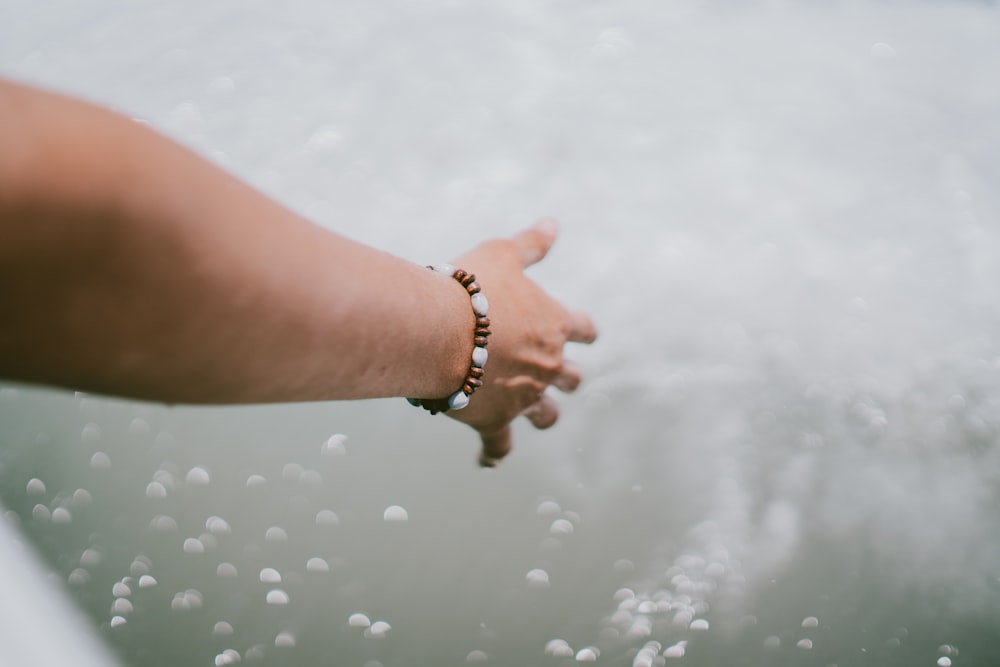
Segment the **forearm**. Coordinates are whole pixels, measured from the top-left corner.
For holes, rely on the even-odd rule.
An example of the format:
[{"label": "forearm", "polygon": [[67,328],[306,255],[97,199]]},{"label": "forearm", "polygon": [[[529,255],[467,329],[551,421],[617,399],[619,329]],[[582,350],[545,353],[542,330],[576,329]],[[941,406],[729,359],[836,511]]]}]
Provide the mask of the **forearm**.
[{"label": "forearm", "polygon": [[340,237],[309,223],[178,145],[122,117],[79,102],[0,82],[0,302],[5,322],[0,328],[0,376],[174,402],[236,402],[358,398],[393,395],[444,396],[458,388],[468,365],[472,316],[467,297],[455,282],[410,263]]}]

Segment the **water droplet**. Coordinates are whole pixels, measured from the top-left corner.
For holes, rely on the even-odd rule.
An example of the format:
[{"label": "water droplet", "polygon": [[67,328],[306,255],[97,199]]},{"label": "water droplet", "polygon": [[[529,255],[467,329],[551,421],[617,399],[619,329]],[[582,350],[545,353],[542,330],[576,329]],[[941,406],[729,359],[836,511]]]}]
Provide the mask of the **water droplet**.
[{"label": "water droplet", "polygon": [[272,526],[265,531],[265,541],[270,543],[281,542],[286,542],[288,539],[288,535],[286,531],[280,527],[276,526]]},{"label": "water droplet", "polygon": [[195,466],[189,470],[184,480],[189,484],[196,485],[206,485],[210,483],[210,476],[207,470],[200,466]]},{"label": "water droplet", "polygon": [[346,450],[345,446],[348,438],[343,434],[333,434],[324,444],[321,449],[321,454],[328,457],[337,456],[342,456],[346,454]]},{"label": "water droplet", "polygon": [[88,505],[92,503],[92,496],[87,490],[83,489],[77,489],[73,494],[72,498],[74,503],[81,506],[84,505]]},{"label": "water droplet", "polygon": [[84,567],[95,567],[100,564],[103,558],[101,553],[96,548],[88,548],[82,552],[80,559],[80,565]]},{"label": "water droplet", "polygon": [[287,593],[280,589],[273,589],[266,594],[266,603],[270,605],[285,605],[289,603],[289,597]]},{"label": "water droplet", "polygon": [[281,575],[276,569],[267,567],[269,568],[263,568],[260,572],[259,578],[262,583],[280,583],[282,579]]},{"label": "water droplet", "polygon": [[557,657],[572,657],[574,653],[571,647],[565,640],[559,639],[554,639],[547,642],[544,650],[545,654]]},{"label": "water droplet", "polygon": [[218,564],[216,572],[217,576],[225,578],[234,578],[238,576],[237,568],[233,564],[226,562]]},{"label": "water droplet", "polygon": [[146,556],[141,554],[136,556],[130,566],[130,574],[137,576],[149,573],[152,567],[152,561]]},{"label": "water droplet", "polygon": [[818,627],[818,618],[814,616],[810,616],[805,618],[801,623],[801,627],[806,628],[814,628]]},{"label": "water droplet", "polygon": [[113,603],[111,610],[113,614],[125,615],[131,613],[133,609],[132,603],[128,600],[124,598],[118,598]]},{"label": "water droplet", "polygon": [[941,656],[937,661],[938,667],[951,667],[952,663],[951,659],[946,656]]},{"label": "water droplet", "polygon": [[526,575],[528,586],[532,588],[548,588],[550,584],[548,573],[542,569],[531,569]]},{"label": "water droplet", "polygon": [[682,641],[668,647],[663,652],[663,657],[668,658],[683,658],[686,652],[686,642]]},{"label": "water droplet", "polygon": [[197,538],[187,538],[183,544],[183,552],[190,554],[201,554],[205,552],[205,545]]},{"label": "water droplet", "polygon": [[291,648],[295,646],[296,641],[294,635],[288,631],[283,631],[278,634],[275,639],[275,646],[281,648]]},{"label": "water droplet", "polygon": [[151,429],[149,424],[144,418],[138,417],[130,421],[128,430],[130,436],[139,438],[142,437],[147,437],[151,434]]},{"label": "water droplet", "polygon": [[488,658],[486,653],[480,650],[472,650],[466,657],[466,662],[470,663],[479,664],[487,662]]},{"label": "water droplet", "polygon": [[81,441],[87,443],[91,443],[96,441],[100,438],[101,432],[97,424],[93,423],[88,423],[83,428],[81,432]]},{"label": "water droplet", "polygon": [[391,505],[385,509],[383,517],[384,521],[389,522],[404,522],[408,521],[408,514],[405,508],[398,505]]},{"label": "water droplet", "polygon": [[140,577],[138,584],[140,588],[146,588],[153,587],[157,585],[157,581],[152,575],[145,574]]},{"label": "water droplet", "polygon": [[809,639],[805,638],[797,641],[797,648],[805,650],[811,650],[813,647],[813,642]]},{"label": "water droplet", "polygon": [[555,535],[568,535],[573,533],[574,529],[573,524],[569,521],[565,519],[557,519],[550,525],[550,532]]},{"label": "water droplet", "polygon": [[618,602],[635,598],[635,594],[633,590],[629,588],[620,588],[614,593],[613,598],[614,601]]},{"label": "water droplet", "polygon": [[357,627],[368,628],[371,624],[370,619],[364,614],[359,612],[357,613],[351,614],[348,620],[348,625],[351,627]]},{"label": "water droplet", "polygon": [[58,524],[64,524],[72,522],[72,516],[68,509],[63,507],[59,507],[51,512],[51,522]]},{"label": "water droplet", "polygon": [[146,490],[145,495],[149,498],[161,499],[167,497],[167,491],[163,484],[157,481],[153,481],[148,484]]},{"label": "water droplet", "polygon": [[599,656],[599,650],[595,647],[586,647],[577,652],[575,659],[579,662],[595,662]]},{"label": "water droplet", "polygon": [[233,649],[226,649],[215,657],[214,663],[216,667],[222,667],[226,665],[232,665],[241,661],[239,653]]},{"label": "water droplet", "polygon": [[120,616],[113,616],[110,621],[110,627],[115,628],[123,625],[127,623],[127,621],[124,617]]},{"label": "water droplet", "polygon": [[561,511],[559,504],[551,500],[545,500],[540,502],[536,510],[536,514],[540,516],[558,515]]},{"label": "water droplet", "polygon": [[705,619],[697,619],[690,622],[689,629],[693,631],[705,631],[709,629],[709,622]]},{"label": "water droplet", "polygon": [[231,527],[229,523],[219,516],[210,516],[206,521],[205,526],[207,530],[214,534],[229,534],[231,531]]},{"label": "water droplet", "polygon": [[90,575],[87,570],[80,568],[76,568],[69,574],[67,579],[69,584],[76,586],[81,586],[87,584],[90,580]]},{"label": "water droplet", "polygon": [[163,515],[157,515],[150,521],[150,528],[156,531],[166,532],[167,531],[176,531],[178,528],[177,522],[171,517]]},{"label": "water droplet", "polygon": [[392,628],[387,622],[381,621],[375,621],[370,627],[366,634],[366,636],[373,638],[383,638],[387,632]]},{"label": "water droplet", "polygon": [[334,526],[339,524],[339,518],[337,514],[331,510],[322,510],[317,513],[315,520],[317,525],[328,526]]},{"label": "water droplet", "polygon": [[113,596],[120,598],[129,596],[132,592],[128,585],[123,582],[118,582],[113,585],[112,591]]},{"label": "water droplet", "polygon": [[233,635],[234,630],[231,624],[227,622],[223,621],[218,621],[214,626],[212,631],[212,635],[223,636]]},{"label": "water droplet", "polygon": [[30,495],[40,495],[45,494],[46,490],[45,484],[39,478],[33,478],[26,484],[26,492]]},{"label": "water droplet", "polygon": [[267,481],[265,477],[261,475],[257,474],[252,474],[247,478],[246,485],[248,487],[258,487],[266,485]]},{"label": "water droplet", "polygon": [[313,557],[308,560],[306,566],[307,571],[314,572],[329,572],[329,565],[326,560],[318,557]]}]

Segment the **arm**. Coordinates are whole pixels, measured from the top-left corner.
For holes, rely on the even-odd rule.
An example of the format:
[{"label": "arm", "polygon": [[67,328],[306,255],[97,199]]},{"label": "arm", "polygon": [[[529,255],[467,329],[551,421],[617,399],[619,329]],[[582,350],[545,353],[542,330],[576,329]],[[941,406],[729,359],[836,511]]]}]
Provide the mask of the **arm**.
[{"label": "arm", "polygon": [[[0,376],[167,402],[223,403],[366,398],[384,396],[441,397],[456,390],[469,367],[473,318],[467,295],[454,280],[319,228],[159,134],[99,107],[0,80],[0,304],[5,320],[0,329]],[[554,405],[541,394],[549,383],[570,390],[579,382],[579,371],[562,361],[562,345],[569,339],[590,341],[596,333],[586,316],[566,311],[522,275],[523,267],[545,255],[555,231],[542,225],[511,239],[488,242],[455,262],[475,273],[491,301],[494,334],[485,383],[468,408],[454,415],[482,432],[491,457],[509,449],[509,422],[526,409],[539,427],[555,421]]]}]

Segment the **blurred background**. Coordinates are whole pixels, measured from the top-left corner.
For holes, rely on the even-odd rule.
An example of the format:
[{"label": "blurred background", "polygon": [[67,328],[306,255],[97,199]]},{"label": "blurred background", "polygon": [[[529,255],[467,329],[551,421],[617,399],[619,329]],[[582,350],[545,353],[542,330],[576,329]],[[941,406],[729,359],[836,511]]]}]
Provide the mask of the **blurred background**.
[{"label": "blurred background", "polygon": [[[511,234],[542,215],[560,218],[563,236],[533,276],[565,303],[589,310],[602,330],[597,345],[568,351],[588,375],[577,395],[560,397],[564,418],[548,433],[519,427],[515,453],[496,471],[477,470],[475,436],[458,425],[394,401],[220,408],[169,407],[7,384],[0,387],[0,491],[10,540],[22,541],[50,576],[26,590],[57,589],[124,665],[564,665],[993,665],[1000,661],[1000,324],[995,293],[1000,277],[1000,11],[994,2],[577,1],[261,2],[0,1],[0,74],[107,104],[172,136],[324,226],[421,263],[444,260],[487,237]],[[59,635],[26,595],[7,597],[0,638],[19,622]]]}]

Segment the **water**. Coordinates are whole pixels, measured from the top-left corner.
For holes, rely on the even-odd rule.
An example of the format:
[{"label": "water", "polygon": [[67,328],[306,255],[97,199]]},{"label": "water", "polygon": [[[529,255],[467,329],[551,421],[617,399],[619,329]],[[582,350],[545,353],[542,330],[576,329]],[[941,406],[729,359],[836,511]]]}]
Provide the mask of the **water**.
[{"label": "water", "polygon": [[571,351],[589,376],[555,430],[541,435],[522,425],[513,456],[494,472],[475,469],[475,441],[466,430],[395,401],[232,408],[174,408],[9,385],[0,393],[0,498],[47,568],[125,665],[318,664],[506,664],[985,665],[1000,659],[1000,544],[997,505],[1000,356],[995,288],[1000,276],[1000,128],[1000,16],[990,3],[613,3],[497,3],[468,8],[450,3],[174,3],[162,7],[104,0],[86,6],[48,0],[6,11],[0,30],[0,71],[109,103],[176,137],[323,224],[422,263],[445,260],[484,237],[512,232],[542,214],[561,218],[564,236],[534,275],[559,298],[592,311],[602,330],[597,346]]}]

